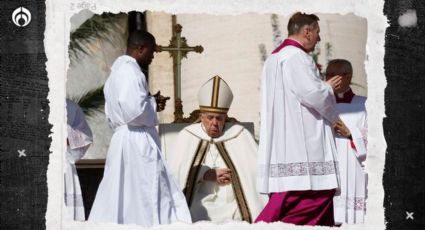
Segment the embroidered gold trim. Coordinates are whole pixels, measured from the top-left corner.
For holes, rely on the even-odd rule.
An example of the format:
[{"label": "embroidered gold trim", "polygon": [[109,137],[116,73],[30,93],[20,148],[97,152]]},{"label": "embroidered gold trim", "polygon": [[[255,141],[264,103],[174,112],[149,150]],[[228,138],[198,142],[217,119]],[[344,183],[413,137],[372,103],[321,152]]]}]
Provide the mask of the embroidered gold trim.
[{"label": "embroidered gold trim", "polygon": [[204,106],[200,106],[200,111],[203,112],[207,112],[222,113],[227,113],[229,109],[230,108],[226,108],[212,107]]},{"label": "embroidered gold trim", "polygon": [[234,165],[230,158],[228,153],[224,146],[223,142],[217,142],[216,145],[218,150],[226,165],[232,172],[231,178],[232,182],[232,186],[239,208],[240,212],[241,210],[242,219],[248,222],[248,223],[252,223],[252,219],[250,211],[243,190],[238,174]]},{"label": "embroidered gold trim", "polygon": [[204,140],[201,140],[197,148],[197,150],[191,164],[191,167],[189,171],[187,179],[185,189],[184,187],[183,193],[184,193],[189,207],[191,206],[192,198],[196,182],[196,180],[201,164],[204,159],[206,155],[207,151],[206,151],[209,144],[209,142]]},{"label": "embroidered gold trim", "polygon": [[219,89],[220,84],[220,80],[219,76],[215,76],[213,80],[213,92],[211,100],[211,107],[217,107],[218,105]]}]

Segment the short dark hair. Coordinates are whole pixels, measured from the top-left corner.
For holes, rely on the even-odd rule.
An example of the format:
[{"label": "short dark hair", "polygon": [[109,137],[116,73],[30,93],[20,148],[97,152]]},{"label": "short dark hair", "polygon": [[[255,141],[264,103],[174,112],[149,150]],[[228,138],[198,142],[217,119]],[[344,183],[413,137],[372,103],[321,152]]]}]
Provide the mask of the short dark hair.
[{"label": "short dark hair", "polygon": [[[344,59],[333,59],[328,62],[327,68],[328,68],[332,65],[339,65],[340,67],[339,69],[332,73],[333,76],[335,75],[339,75],[343,76],[347,75],[351,75],[353,74],[353,70],[352,65],[348,60]],[[326,76],[326,80],[327,79],[332,76]]]},{"label": "short dark hair", "polygon": [[150,33],[146,31],[138,30],[134,30],[136,31],[132,31],[129,36],[127,42],[127,50],[130,50],[136,48],[141,45],[144,45],[155,44],[155,37]]},{"label": "short dark hair", "polygon": [[319,17],[314,14],[307,14],[299,12],[294,13],[289,20],[287,27],[288,32],[288,36],[296,34],[298,34],[305,25],[312,26],[316,26],[315,23],[319,22]]}]

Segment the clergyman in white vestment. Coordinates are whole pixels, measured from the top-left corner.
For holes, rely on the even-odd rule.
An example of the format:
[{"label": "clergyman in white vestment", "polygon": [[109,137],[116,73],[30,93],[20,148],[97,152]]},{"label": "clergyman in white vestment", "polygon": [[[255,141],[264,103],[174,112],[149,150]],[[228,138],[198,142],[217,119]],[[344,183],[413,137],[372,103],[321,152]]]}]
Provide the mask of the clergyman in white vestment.
[{"label": "clergyman in white vestment", "polygon": [[351,63],[343,59],[336,59],[330,61],[326,70],[326,81],[338,75],[343,77],[339,88],[336,88],[334,92],[336,97],[337,107],[341,118],[350,130],[351,134],[350,138],[342,137],[337,137],[336,142],[338,162],[340,174],[341,186],[341,190],[340,194],[334,197],[334,215],[336,224],[346,223],[351,224],[363,223],[365,214],[366,206],[365,202],[367,195],[367,175],[364,170],[363,163],[366,159],[367,127],[367,115],[365,105],[366,97],[355,95],[349,86],[351,82],[353,71]]},{"label": "clergyman in white vestment", "polygon": [[246,221],[251,223],[261,210],[267,201],[267,196],[258,194],[255,189],[257,149],[257,145],[251,133],[242,126],[236,123],[226,123],[227,113],[233,98],[232,92],[226,82],[216,75],[206,82],[200,89],[198,96],[201,114],[200,118],[201,122],[188,126],[179,133],[175,147],[168,156],[168,161],[184,192],[189,205],[193,222],[204,220],[220,223],[235,220]]},{"label": "clergyman in white vestment", "polygon": [[270,200],[256,220],[267,222],[281,221],[301,225],[318,225],[333,226],[333,197],[339,185],[336,158],[336,150],[333,127],[341,134],[348,136],[350,132],[339,118],[332,87],[337,87],[341,80],[339,76],[329,84],[321,80],[319,72],[313,59],[308,53],[314,50],[315,45],[320,39],[319,18],[313,14],[306,14],[298,12],[291,17],[288,23],[288,38],[269,56],[264,65],[262,77],[261,92],[261,119],[258,170],[258,192],[270,194]]},{"label": "clergyman in white vestment", "polygon": [[104,86],[105,104],[105,113],[111,127],[114,131],[110,144],[105,165],[104,175],[97,192],[95,200],[90,214],[89,221],[98,222],[110,222],[124,224],[135,224],[148,227],[160,224],[168,224],[178,221],[191,223],[190,213],[183,194],[168,168],[160,150],[159,136],[155,127],[158,123],[156,112],[157,108],[155,97],[149,95],[148,84],[145,75],[141,72],[141,67],[146,67],[151,63],[156,45],[154,36],[145,31],[136,31],[131,33],[128,40],[127,55],[119,56],[112,66],[110,75]]},{"label": "clergyman in white vestment", "polygon": [[65,217],[72,220],[85,221],[85,214],[80,184],[75,166],[75,162],[83,157],[86,152],[93,141],[91,130],[86,121],[83,111],[76,103],[68,99],[66,100],[67,120],[67,148],[65,156],[64,175],[64,193],[66,212]]}]

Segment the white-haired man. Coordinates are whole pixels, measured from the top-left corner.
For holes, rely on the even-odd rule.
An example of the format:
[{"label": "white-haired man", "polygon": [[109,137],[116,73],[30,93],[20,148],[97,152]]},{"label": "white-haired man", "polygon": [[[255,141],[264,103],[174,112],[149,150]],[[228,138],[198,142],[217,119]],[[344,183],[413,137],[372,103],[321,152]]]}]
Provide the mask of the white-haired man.
[{"label": "white-haired man", "polygon": [[187,127],[179,133],[174,151],[167,155],[172,170],[184,192],[189,206],[193,221],[207,220],[215,222],[222,222],[234,220],[241,220],[251,223],[261,210],[267,200],[266,196],[256,193],[255,186],[257,150],[257,146],[251,133],[242,126],[235,123],[226,123],[227,114],[233,98],[230,88],[225,81],[218,76],[214,76],[201,87],[198,95],[200,110],[200,122]]}]

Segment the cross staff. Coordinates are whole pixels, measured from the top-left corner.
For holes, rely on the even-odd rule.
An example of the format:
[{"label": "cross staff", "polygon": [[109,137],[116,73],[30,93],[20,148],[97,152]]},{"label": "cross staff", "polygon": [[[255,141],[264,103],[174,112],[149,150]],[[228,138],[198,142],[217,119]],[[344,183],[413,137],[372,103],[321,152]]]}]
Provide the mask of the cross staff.
[{"label": "cross staff", "polygon": [[174,92],[175,104],[175,113],[174,111],[175,118],[175,122],[183,118],[183,114],[181,98],[181,61],[183,58],[187,58],[187,53],[192,52],[203,53],[203,46],[196,46],[192,47],[188,46],[186,38],[181,37],[182,25],[176,24],[173,29],[173,36],[170,42],[169,46],[166,47],[159,45],[156,48],[156,52],[168,51],[173,59],[174,69],[174,84],[175,88]]}]

